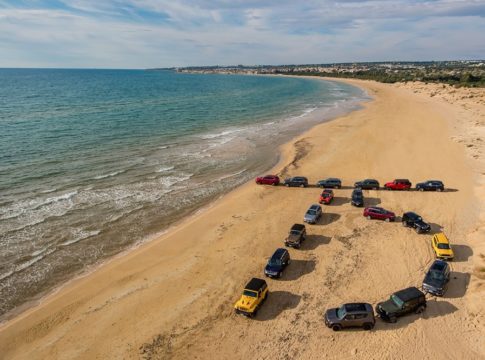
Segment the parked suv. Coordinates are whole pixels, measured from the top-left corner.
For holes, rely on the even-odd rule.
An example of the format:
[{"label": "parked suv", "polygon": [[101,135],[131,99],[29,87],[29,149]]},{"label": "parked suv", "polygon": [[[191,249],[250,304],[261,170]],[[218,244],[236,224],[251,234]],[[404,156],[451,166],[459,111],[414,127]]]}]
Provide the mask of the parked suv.
[{"label": "parked suv", "polygon": [[423,233],[428,232],[431,230],[431,226],[427,223],[423,221],[422,217],[417,214],[413,212],[407,212],[403,214],[402,219],[402,225],[406,227],[411,227],[415,229],[417,233]]},{"label": "parked suv", "polygon": [[296,248],[300,248],[302,243],[305,239],[306,234],[306,230],[305,225],[301,224],[294,224],[291,228],[288,235],[285,240],[285,246]]},{"label": "parked suv", "polygon": [[441,192],[439,191],[444,191],[444,185],[442,181],[436,180],[427,180],[427,181],[416,184],[416,190],[423,191],[436,191]]},{"label": "parked suv", "polygon": [[272,278],[275,277],[281,277],[282,273],[286,267],[290,262],[290,254],[286,249],[282,248],[278,248],[274,253],[269,259],[267,264],[264,270],[265,275]]},{"label": "parked suv", "polygon": [[356,188],[365,189],[372,189],[376,190],[379,189],[380,186],[378,181],[374,179],[364,179],[366,180],[359,181],[354,184],[355,189]]},{"label": "parked suv", "polygon": [[444,295],[448,285],[450,278],[450,267],[448,263],[444,261],[440,260],[435,260],[429,269],[423,281],[422,287],[424,292],[432,294],[436,296],[440,296]]},{"label": "parked suv", "polygon": [[370,330],[374,327],[375,323],[374,311],[371,305],[367,303],[347,303],[338,308],[332,308],[326,311],[324,318],[325,323],[327,327],[331,328],[335,331],[339,331],[343,328],[356,327],[362,327],[366,330]]},{"label": "parked suv", "polygon": [[310,206],[310,207],[307,211],[304,216],[304,222],[306,222],[310,224],[314,224],[318,221],[322,214],[322,210],[320,205],[318,204],[314,204]]},{"label": "parked suv", "polygon": [[279,184],[280,180],[278,176],[274,175],[264,175],[266,176],[257,177],[255,181],[257,185],[258,184],[262,184],[273,185],[275,186]]},{"label": "parked suv", "polygon": [[444,233],[437,233],[439,234],[435,234],[432,238],[432,246],[434,251],[437,258],[445,260],[451,260],[454,258],[454,254],[452,248],[448,239]]},{"label": "parked suv", "polygon": [[322,193],[320,194],[319,201],[320,204],[330,204],[334,197],[333,190],[331,189],[324,189]]},{"label": "parked suv", "polygon": [[340,189],[342,185],[341,182],[341,180],[337,178],[329,178],[322,180],[318,181],[316,185],[317,187],[326,188],[336,188]]},{"label": "parked suv", "polygon": [[364,206],[364,198],[363,193],[361,189],[354,189],[351,196],[351,205],[358,207],[360,207]]},{"label": "parked suv", "polygon": [[371,219],[377,219],[384,220],[388,222],[393,221],[395,221],[395,217],[396,218],[394,213],[385,209],[381,207],[366,207],[363,212],[363,216],[370,220]]},{"label": "parked suv", "polygon": [[268,289],[266,281],[261,279],[256,278],[252,278],[247,284],[244,289],[240,299],[235,303],[234,307],[237,314],[242,314],[246,316],[251,317],[255,316],[258,310],[262,304],[266,299],[268,295]]},{"label": "parked suv", "polygon": [[377,304],[376,309],[377,314],[385,321],[391,322],[393,323],[397,321],[397,318],[412,312],[419,313],[423,312],[426,307],[426,303],[425,294],[415,287],[411,287],[398,291],[390,296],[389,300]]},{"label": "parked suv", "polygon": [[408,190],[411,188],[412,184],[408,179],[395,179],[394,181],[385,183],[384,188],[388,190]]},{"label": "parked suv", "polygon": [[308,185],[308,179],[305,177],[295,176],[297,177],[294,177],[288,178],[284,180],[284,185],[288,187],[307,187]]}]

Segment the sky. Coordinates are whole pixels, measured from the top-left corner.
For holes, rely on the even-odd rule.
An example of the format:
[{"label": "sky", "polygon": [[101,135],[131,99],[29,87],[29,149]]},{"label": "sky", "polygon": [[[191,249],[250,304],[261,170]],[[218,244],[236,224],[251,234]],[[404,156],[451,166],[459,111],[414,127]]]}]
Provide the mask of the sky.
[{"label": "sky", "polygon": [[216,65],[301,64],[344,62],[387,61],[470,60],[485,59],[485,0],[344,0],[338,1],[318,0],[87,0],[0,0],[0,67],[99,68],[142,68]]}]

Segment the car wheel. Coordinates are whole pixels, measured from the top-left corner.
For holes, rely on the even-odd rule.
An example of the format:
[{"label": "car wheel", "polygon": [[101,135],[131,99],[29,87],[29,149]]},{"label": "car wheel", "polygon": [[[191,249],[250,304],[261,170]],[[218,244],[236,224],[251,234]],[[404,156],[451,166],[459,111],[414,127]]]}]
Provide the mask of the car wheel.
[{"label": "car wheel", "polygon": [[274,182],[273,181],[272,186],[276,186],[277,184],[278,183]]},{"label": "car wheel", "polygon": [[378,187],[373,187],[373,190],[378,190]]},{"label": "car wheel", "polygon": [[300,187],[303,188],[306,186],[303,184],[301,184]]},{"label": "car wheel", "polygon": [[407,227],[407,225],[406,221],[402,221],[402,225],[403,227]]},{"label": "car wheel", "polygon": [[363,326],[364,330],[371,330],[374,326],[374,324],[370,323],[365,323]]},{"label": "car wheel", "polygon": [[440,192],[443,190],[440,188],[439,188],[435,191]]},{"label": "car wheel", "polygon": [[421,234],[421,232],[422,232],[420,228],[416,228],[416,233]]},{"label": "car wheel", "polygon": [[420,314],[420,313],[424,312],[425,308],[422,304],[421,306],[418,307],[415,311],[416,314]]},{"label": "car wheel", "polygon": [[369,214],[367,217],[368,220],[371,220],[372,218]]},{"label": "car wheel", "polygon": [[419,191],[423,192],[424,190],[424,188],[419,188]]},{"label": "car wheel", "polygon": [[340,331],[341,329],[341,325],[335,324],[336,325],[332,325],[332,330],[335,331]]},{"label": "car wheel", "polygon": [[289,184],[285,184],[286,188],[287,187],[291,186]]},{"label": "car wheel", "polygon": [[389,321],[392,323],[396,323],[397,321],[397,317],[393,316],[389,318]]},{"label": "car wheel", "polygon": [[340,184],[339,186],[337,186],[338,189],[342,189],[341,188]]},{"label": "car wheel", "polygon": [[390,218],[386,218],[385,220],[386,222],[390,222],[391,219]]}]

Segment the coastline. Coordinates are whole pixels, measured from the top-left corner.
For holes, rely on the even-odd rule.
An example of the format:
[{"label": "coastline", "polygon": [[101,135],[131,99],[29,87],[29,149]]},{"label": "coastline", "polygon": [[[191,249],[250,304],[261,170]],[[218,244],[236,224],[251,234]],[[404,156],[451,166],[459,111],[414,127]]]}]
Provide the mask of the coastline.
[{"label": "coastline", "polygon": [[[220,324],[215,335],[237,326],[245,332],[254,331],[263,339],[271,323],[282,321],[296,311],[301,316],[298,305],[306,300],[301,297],[313,298],[318,295],[308,291],[289,293],[284,289],[285,282],[271,285],[281,289],[274,300],[281,310],[275,314],[266,314],[266,319],[258,324],[250,324],[232,315],[231,305],[249,273],[259,274],[261,265],[276,245],[280,246],[288,224],[294,220],[289,214],[299,214],[317,194],[317,189],[293,210],[290,206],[300,201],[297,192],[292,189],[259,187],[249,182],[213,202],[207,209],[185,220],[160,237],[122,256],[111,260],[92,273],[71,283],[36,307],[27,311],[0,327],[0,343],[7,357],[73,357],[90,358],[95,356],[126,357],[169,355],[182,358],[202,349],[201,357],[209,355],[211,346],[198,335],[214,323]],[[413,182],[424,180],[430,171],[417,178],[417,171],[408,159],[400,166],[394,165],[390,168],[380,169],[359,153],[357,159],[368,164],[359,168],[359,161],[350,160],[349,167],[342,165],[360,139],[378,143],[387,141],[365,127],[369,109],[384,105],[379,95],[386,91],[404,96],[406,90],[369,82],[348,81],[367,87],[376,100],[365,104],[363,109],[314,127],[280,148],[280,159],[272,171],[279,172],[284,170],[293,175],[302,170],[316,167],[339,170],[345,175],[328,173],[328,176],[342,176],[345,184],[375,174],[380,179],[410,173]],[[370,226],[354,215],[355,211],[343,203],[338,207],[325,208],[332,215],[326,226],[345,221],[344,227],[334,231],[345,231],[328,239],[327,229],[318,230],[314,240],[321,240],[322,244],[304,253],[298,253],[302,274],[296,275],[295,284],[303,277],[309,278],[312,272],[325,276],[328,269],[318,269],[319,252],[340,235],[344,249],[354,230]],[[444,194],[446,201],[438,210],[451,203],[461,206],[472,198],[467,189],[460,188],[456,193]],[[417,250],[417,262],[404,271],[413,280],[422,275],[414,272],[414,268],[424,268],[423,259],[430,260],[429,247]],[[333,150],[331,159],[322,159],[315,154],[316,140],[327,143],[327,150]],[[235,338],[224,332],[226,355],[232,346],[242,347],[247,356],[251,347],[246,343],[234,344]],[[459,171],[469,185],[473,183],[469,176],[471,172],[468,164],[459,164]],[[385,295],[392,284],[385,283],[378,293],[370,295],[373,301]],[[449,155],[458,162],[463,156],[458,146],[450,150]],[[453,216],[440,215],[440,225],[451,227]],[[310,182],[316,182],[318,173],[325,178],[327,171],[311,170]],[[338,156],[335,152],[341,140],[349,147]],[[319,307],[309,310],[316,320],[320,320]],[[450,174],[451,183],[451,187],[460,185]],[[448,129],[439,129],[439,135],[447,136]],[[178,320],[186,318],[185,326],[177,326]],[[371,224],[368,231],[375,232],[378,225]],[[340,339],[330,348],[337,351]],[[392,199],[400,194],[382,194]],[[258,350],[264,355],[269,349],[264,347]],[[260,218],[272,214],[266,223]],[[414,139],[408,138],[405,145],[412,144]],[[273,201],[282,196],[281,205]],[[91,332],[93,323],[100,328]],[[339,293],[343,290],[336,287],[333,292]],[[396,228],[391,234],[401,235]],[[421,322],[416,320],[414,325],[421,327]],[[381,194],[374,194],[371,198],[377,199]],[[417,196],[426,194],[412,194],[413,200]],[[338,248],[335,257],[343,250]],[[349,335],[355,340],[359,335]]]}]

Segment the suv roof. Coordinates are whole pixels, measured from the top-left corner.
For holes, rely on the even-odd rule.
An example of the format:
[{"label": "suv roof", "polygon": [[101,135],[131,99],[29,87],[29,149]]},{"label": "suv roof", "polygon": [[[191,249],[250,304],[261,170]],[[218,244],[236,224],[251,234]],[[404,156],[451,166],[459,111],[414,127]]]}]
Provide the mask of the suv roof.
[{"label": "suv roof", "polygon": [[439,234],[435,234],[434,237],[437,241],[439,243],[444,243],[449,244],[449,240],[448,239],[444,233],[437,233]]},{"label": "suv roof", "polygon": [[413,212],[407,212],[403,215],[406,215],[408,217],[413,218],[415,219],[420,217],[419,215]]},{"label": "suv roof", "polygon": [[430,271],[438,271],[442,272],[447,266],[448,268],[448,263],[442,260],[435,260],[429,270]]},{"label": "suv roof", "polygon": [[252,290],[257,292],[258,291],[266,285],[266,281],[261,279],[256,278],[252,278],[247,284],[245,287],[245,289]]},{"label": "suv roof", "polygon": [[282,248],[278,248],[274,253],[271,258],[275,258],[277,259],[281,258],[283,254],[287,252],[287,250]]},{"label": "suv roof", "polygon": [[345,309],[345,310],[347,313],[360,312],[367,312],[366,305],[365,303],[349,303],[344,305]]},{"label": "suv roof", "polygon": [[405,302],[409,301],[409,300],[424,296],[424,295],[420,290],[415,287],[411,287],[395,292],[394,294],[398,296],[399,298]]},{"label": "suv roof", "polygon": [[396,179],[393,181],[398,182],[404,182],[408,183],[411,182],[407,179]]},{"label": "suv roof", "polygon": [[294,230],[301,231],[305,229],[305,225],[301,224],[294,224],[291,228],[291,230]]},{"label": "suv roof", "polygon": [[313,206],[312,204],[308,210],[316,210],[321,209],[320,205],[316,204],[313,204]]}]

